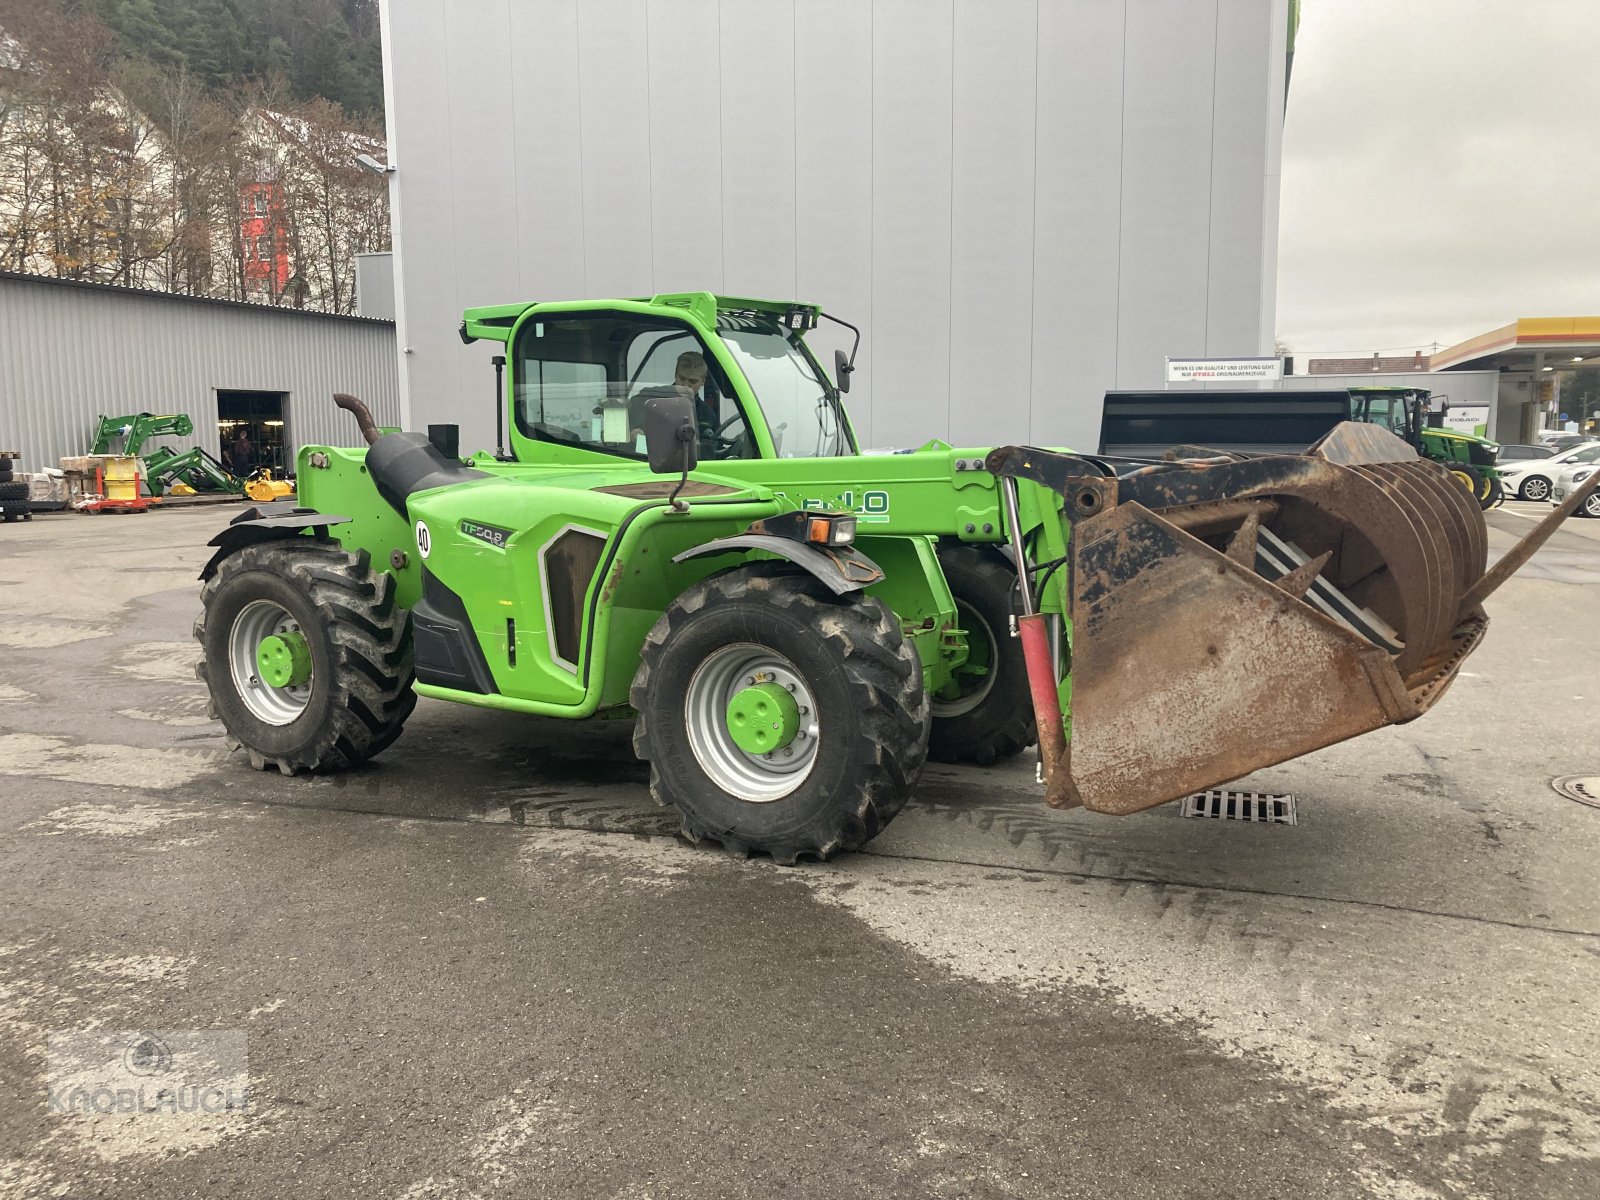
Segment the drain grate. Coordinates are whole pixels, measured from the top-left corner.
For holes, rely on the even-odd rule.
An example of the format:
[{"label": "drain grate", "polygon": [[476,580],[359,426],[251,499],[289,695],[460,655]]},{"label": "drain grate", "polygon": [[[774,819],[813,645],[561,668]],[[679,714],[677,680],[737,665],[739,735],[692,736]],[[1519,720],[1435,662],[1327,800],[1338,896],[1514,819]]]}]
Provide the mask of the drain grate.
[{"label": "drain grate", "polygon": [[1600,775],[1577,775],[1556,778],[1550,784],[1557,793],[1567,798],[1592,807],[1600,808]]},{"label": "drain grate", "polygon": [[1219,819],[1294,825],[1298,824],[1296,798],[1290,794],[1279,794],[1227,789],[1211,789],[1184,798],[1182,812],[1184,817],[1206,817]]}]

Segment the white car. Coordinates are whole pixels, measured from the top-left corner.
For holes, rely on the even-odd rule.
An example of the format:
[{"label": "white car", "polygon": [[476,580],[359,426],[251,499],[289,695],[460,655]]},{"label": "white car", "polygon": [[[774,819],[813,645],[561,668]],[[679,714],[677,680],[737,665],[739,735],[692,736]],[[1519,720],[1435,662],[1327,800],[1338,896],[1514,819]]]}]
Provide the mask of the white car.
[{"label": "white car", "polygon": [[1568,466],[1589,464],[1600,461],[1600,442],[1589,442],[1544,459],[1513,461],[1496,467],[1506,496],[1531,501],[1549,500],[1558,475]]},{"label": "white car", "polygon": [[[1600,469],[1600,461],[1593,464],[1581,464],[1571,465],[1559,472],[1551,492],[1550,500],[1553,505],[1558,505],[1594,472]],[[1590,494],[1574,515],[1600,518],[1600,488]]]}]

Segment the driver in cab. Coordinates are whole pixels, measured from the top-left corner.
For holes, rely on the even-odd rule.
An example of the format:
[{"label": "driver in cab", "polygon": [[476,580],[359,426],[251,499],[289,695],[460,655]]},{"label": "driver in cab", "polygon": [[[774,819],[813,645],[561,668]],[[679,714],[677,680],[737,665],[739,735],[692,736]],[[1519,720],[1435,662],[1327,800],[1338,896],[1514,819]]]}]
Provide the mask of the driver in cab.
[{"label": "driver in cab", "polygon": [[631,406],[634,437],[642,437],[642,415],[645,402],[653,398],[675,394],[693,397],[697,425],[703,440],[714,437],[718,429],[718,417],[703,393],[709,371],[703,355],[697,351],[685,351],[679,355],[676,363],[674,384],[670,386],[657,386],[644,389],[634,397]]}]

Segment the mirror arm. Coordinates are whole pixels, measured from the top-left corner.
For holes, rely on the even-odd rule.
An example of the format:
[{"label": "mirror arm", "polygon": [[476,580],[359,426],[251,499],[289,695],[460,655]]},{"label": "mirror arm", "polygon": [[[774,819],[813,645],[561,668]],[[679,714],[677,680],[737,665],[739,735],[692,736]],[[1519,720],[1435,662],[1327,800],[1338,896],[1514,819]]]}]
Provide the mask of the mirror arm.
[{"label": "mirror arm", "polygon": [[[686,485],[689,471],[687,455],[683,459],[683,467],[680,479],[668,499],[672,511],[676,513],[686,513],[689,509],[688,504],[677,497]],[[679,426],[676,437],[678,442],[686,444],[697,438],[697,428],[692,424],[687,423]]]},{"label": "mirror arm", "polygon": [[854,362],[861,340],[861,332],[858,327],[826,312],[819,312],[821,317],[850,330],[855,335],[848,361],[853,369]]}]

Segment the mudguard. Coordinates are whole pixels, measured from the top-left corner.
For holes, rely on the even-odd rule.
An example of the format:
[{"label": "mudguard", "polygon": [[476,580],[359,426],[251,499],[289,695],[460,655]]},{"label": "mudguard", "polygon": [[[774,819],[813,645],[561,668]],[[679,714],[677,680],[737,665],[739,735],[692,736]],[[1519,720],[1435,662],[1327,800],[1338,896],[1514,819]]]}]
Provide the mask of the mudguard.
[{"label": "mudguard", "polygon": [[246,546],[299,536],[309,530],[322,537],[327,527],[351,521],[347,516],[318,513],[313,510],[297,508],[284,512],[273,512],[271,508],[257,507],[242,512],[206,544],[218,548],[203,569],[199,577],[202,582],[209,580],[216,572],[221,561]]},{"label": "mudguard", "polygon": [[746,533],[705,543],[676,555],[672,561],[680,562],[697,557],[753,549],[773,553],[805,568],[838,596],[862,590],[884,579],[884,572],[875,562],[851,548],[823,548],[776,535]]}]

